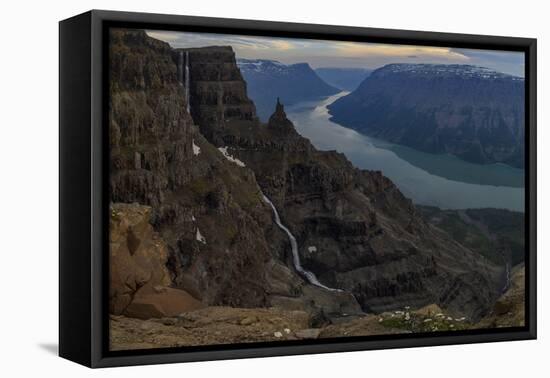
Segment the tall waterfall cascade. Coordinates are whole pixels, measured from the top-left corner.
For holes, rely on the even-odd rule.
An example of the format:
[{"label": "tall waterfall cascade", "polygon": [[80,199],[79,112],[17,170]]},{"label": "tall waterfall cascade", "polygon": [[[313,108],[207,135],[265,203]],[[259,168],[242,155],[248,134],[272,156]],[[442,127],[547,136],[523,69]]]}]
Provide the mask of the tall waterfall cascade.
[{"label": "tall waterfall cascade", "polygon": [[186,110],[190,113],[190,80],[189,57],[189,51],[184,51],[186,52],[180,50],[178,56],[178,79],[179,83],[183,86],[185,102],[186,102]]},{"label": "tall waterfall cascade", "polygon": [[178,55],[177,72],[178,80],[179,84],[183,86],[184,80],[184,55],[183,51],[178,51]]},{"label": "tall waterfall cascade", "polygon": [[190,112],[190,80],[189,59],[189,53],[187,50],[185,53],[185,96],[187,107],[187,112]]},{"label": "tall waterfall cascade", "polygon": [[319,282],[315,274],[303,268],[301,264],[300,257],[298,251],[298,245],[295,237],[286,226],[282,224],[279,214],[276,208],[269,198],[262,193],[262,198],[272,209],[274,217],[274,220],[277,226],[286,233],[290,242],[293,260],[293,264],[296,271],[304,277],[311,284],[323,288],[327,290],[340,292],[343,290],[328,287]]}]

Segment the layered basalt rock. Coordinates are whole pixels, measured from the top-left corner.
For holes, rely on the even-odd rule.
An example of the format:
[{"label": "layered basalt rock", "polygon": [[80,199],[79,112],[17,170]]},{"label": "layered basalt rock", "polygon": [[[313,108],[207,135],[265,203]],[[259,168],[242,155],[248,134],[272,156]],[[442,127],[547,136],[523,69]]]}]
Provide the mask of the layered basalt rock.
[{"label": "layered basalt rock", "polygon": [[[191,112],[194,118],[208,132],[210,142],[216,145],[229,147],[230,151],[254,171],[259,187],[269,196],[279,209],[284,222],[297,238],[303,265],[314,272],[324,284],[353,293],[365,311],[378,312],[408,306],[420,307],[432,303],[436,303],[454,312],[478,318],[489,310],[498,294],[503,268],[495,265],[477,253],[458,244],[446,233],[428,224],[419,216],[410,200],[404,197],[397,187],[379,172],[357,170],[341,153],[317,151],[308,140],[300,136],[286,116],[282,105],[278,102],[267,125],[263,125],[253,116],[240,116],[208,123],[208,108],[198,108]],[[209,50],[219,51],[218,47],[190,50],[191,64],[202,65],[201,57],[208,57],[197,80],[217,77],[208,69],[215,69],[210,60]],[[238,107],[233,96],[225,96],[222,88],[231,88],[221,79],[217,96],[219,109],[224,109],[223,98],[231,98],[230,107]],[[224,72],[223,76],[234,78],[239,74]],[[249,99],[242,102],[243,109],[248,109]],[[237,68],[225,62],[224,69]],[[246,97],[246,93],[239,93],[239,98]],[[192,97],[201,95],[192,91]]]},{"label": "layered basalt rock", "polygon": [[211,140],[216,138],[216,131],[224,126],[228,121],[242,119],[252,121],[257,119],[255,105],[246,95],[246,84],[237,66],[232,48],[228,46],[217,46],[206,49],[201,48],[183,49],[176,50],[176,54],[183,53],[188,56],[191,87],[191,112],[196,123],[200,127],[201,133]]},{"label": "layered basalt rock", "polygon": [[[230,47],[172,50],[167,44],[154,40],[141,31],[114,30],[111,35],[110,60],[111,64],[110,111],[111,143],[111,201],[116,202],[138,202],[152,207],[152,223],[166,242],[168,251],[167,266],[173,288],[183,289],[206,305],[226,305],[237,307],[293,306],[313,314],[321,323],[337,314],[361,313],[356,298],[364,311],[374,312],[435,303],[453,312],[479,317],[490,309],[499,292],[502,269],[493,265],[478,254],[458,244],[444,232],[424,222],[410,201],[382,173],[358,170],[341,153],[317,151],[308,140],[298,135],[280,103],[267,126],[259,122]],[[296,237],[303,265],[315,273],[323,284],[344,290],[336,293],[309,285],[292,267],[289,239],[273,222],[271,209],[262,199],[262,191],[276,204],[284,223]],[[181,51],[188,56],[189,78],[181,81]]]},{"label": "layered basalt rock", "polygon": [[271,214],[261,201],[260,190],[251,171],[237,166],[228,160],[202,136],[186,109],[184,88],[178,78],[178,71],[173,51],[168,44],[150,38],[142,31],[115,30],[111,33],[110,56],[110,84],[111,173],[110,188],[111,202],[136,203],[151,206],[151,221],[166,242],[168,251],[167,265],[172,286],[184,289],[206,304],[230,305],[246,307],[266,305],[266,297],[273,293],[288,295],[301,280],[294,275],[281,273],[287,268],[272,258],[269,247],[264,235],[266,227],[272,227]]}]

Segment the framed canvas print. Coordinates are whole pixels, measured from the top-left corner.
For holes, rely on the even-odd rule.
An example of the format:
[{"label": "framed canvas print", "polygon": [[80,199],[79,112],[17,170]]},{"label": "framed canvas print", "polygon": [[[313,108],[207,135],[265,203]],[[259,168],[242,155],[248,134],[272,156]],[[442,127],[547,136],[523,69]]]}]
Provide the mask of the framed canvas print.
[{"label": "framed canvas print", "polygon": [[95,367],[528,339],[536,338],[535,174],[536,41],[532,39],[252,21],[149,14],[93,11],[60,22],[60,356]]}]

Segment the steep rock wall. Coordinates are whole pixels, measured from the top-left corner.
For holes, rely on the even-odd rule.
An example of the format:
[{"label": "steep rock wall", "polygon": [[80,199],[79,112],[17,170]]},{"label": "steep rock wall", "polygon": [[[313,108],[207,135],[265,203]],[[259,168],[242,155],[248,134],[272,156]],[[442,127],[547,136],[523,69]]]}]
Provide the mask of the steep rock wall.
[{"label": "steep rock wall", "polygon": [[[311,270],[328,286],[337,287],[353,293],[365,311],[378,312],[408,306],[420,307],[434,302],[452,311],[477,318],[488,312],[498,294],[502,269],[478,254],[456,243],[448,234],[424,222],[409,199],[405,198],[394,184],[379,172],[357,170],[341,153],[317,151],[308,140],[299,135],[286,115],[282,104],[273,104],[275,110],[267,125],[260,124],[256,118],[242,115],[232,118],[208,120],[214,108],[196,107],[192,113],[193,117],[207,133],[210,142],[219,146],[229,146],[229,150],[253,170],[259,185],[278,207],[284,222],[297,237],[303,262],[306,268]],[[223,77],[229,78],[232,84],[239,73],[226,71],[238,68],[227,61],[230,54],[228,48],[208,47],[189,50],[193,73],[197,73],[191,83],[192,97],[201,97],[193,80],[215,87],[217,65],[212,64],[221,48],[224,52]],[[248,109],[250,102],[242,90],[236,98],[226,80],[220,80],[217,109],[238,108]],[[229,91],[226,97],[224,87]]]},{"label": "steep rock wall", "polygon": [[111,173],[110,187],[111,201],[129,203],[135,202],[152,207],[152,222],[167,244],[169,254],[167,264],[171,275],[172,285],[186,290],[206,304],[230,305],[246,307],[265,305],[267,297],[273,293],[288,294],[301,281],[280,263],[274,261],[265,237],[265,228],[272,224],[270,211],[264,206],[253,173],[230,162],[202,136],[186,109],[184,88],[178,78],[177,57],[168,44],[155,40],[138,30],[112,30],[110,38],[110,93]]}]

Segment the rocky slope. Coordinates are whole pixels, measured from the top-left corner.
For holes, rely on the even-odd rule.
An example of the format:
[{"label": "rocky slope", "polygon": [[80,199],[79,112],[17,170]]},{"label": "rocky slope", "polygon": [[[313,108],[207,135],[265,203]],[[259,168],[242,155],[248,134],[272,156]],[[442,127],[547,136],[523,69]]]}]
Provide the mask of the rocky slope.
[{"label": "rocky slope", "polygon": [[[457,243],[446,233],[424,222],[410,201],[402,195],[392,182],[377,172],[356,170],[342,154],[317,151],[308,140],[300,136],[286,116],[282,104],[274,103],[274,112],[266,125],[261,124],[251,109],[245,85],[234,83],[239,76],[231,49],[220,47],[188,49],[191,65],[191,98],[197,101],[204,96],[210,99],[210,105],[194,107],[192,102],[191,115],[212,144],[225,150],[253,171],[259,187],[273,202],[279,210],[283,221],[296,237],[303,265],[316,274],[323,284],[353,293],[365,312],[382,312],[407,305],[418,308],[431,303],[436,303],[452,312],[477,318],[489,311],[502,285],[502,267],[498,267],[476,252],[468,249]],[[279,238],[271,243],[282,262],[289,259],[289,247]],[[280,230],[271,229],[269,235],[281,234]],[[207,94],[203,88],[211,88]],[[211,117],[215,112],[221,116]]]},{"label": "rocky slope", "polygon": [[244,309],[225,307],[212,307],[183,313],[174,317],[167,317],[144,320],[120,316],[112,315],[110,321],[111,326],[110,343],[112,350],[140,349],[261,342],[308,340],[360,336],[365,336],[461,330],[476,328],[477,326],[464,317],[454,318],[433,304],[416,310],[406,308],[377,315],[364,315],[327,324],[318,324],[305,312],[301,311],[270,308]]},{"label": "rocky slope", "polygon": [[513,266],[523,263],[525,256],[525,217],[523,213],[516,212],[503,209],[482,209],[442,210],[435,207],[423,206],[416,207],[427,221],[447,232],[454,240],[467,247],[478,252],[497,264]]},{"label": "rocky slope", "polygon": [[333,103],[329,108],[334,121],[369,135],[432,153],[449,153],[471,162],[482,164],[500,162],[520,168],[524,168],[524,80],[483,68],[466,65],[390,64],[374,71],[355,91]]},{"label": "rocky slope", "polygon": [[143,349],[203,345],[211,345],[288,340],[305,340],[309,339],[460,330],[476,328],[515,327],[525,325],[525,271],[522,265],[513,270],[509,287],[495,304],[490,314],[477,323],[465,317],[453,317],[438,306],[433,304],[414,310],[407,306],[401,309],[376,315],[362,314],[328,320],[302,308],[293,308],[290,301],[279,306],[263,308],[206,307],[183,290],[167,287],[171,281],[165,264],[168,256],[166,244],[149,223],[151,208],[136,204],[113,204],[110,218],[110,290],[111,294],[110,341],[111,350]]},{"label": "rocky slope", "polygon": [[375,315],[367,314],[328,323],[320,323],[305,311],[274,308],[241,309],[226,307],[212,307],[184,312],[175,316],[167,316],[145,320],[119,315],[111,315],[110,345],[112,350],[119,350],[225,344],[254,342],[304,340],[343,337],[417,333],[525,326],[525,268],[519,265],[512,274],[510,287],[500,297],[489,314],[477,323],[466,317],[454,317],[433,303],[415,310],[408,307]]},{"label": "rocky slope", "polygon": [[[370,316],[355,320],[348,326],[314,327],[308,314],[303,311],[284,310],[272,308],[245,309],[226,307],[211,307],[200,310],[184,313],[179,316],[147,320],[143,320],[121,316],[111,316],[110,322],[111,326],[110,340],[111,350],[122,350],[209,345],[317,339],[321,337],[346,336],[401,333],[401,330],[379,325],[378,317]],[[322,335],[326,330],[327,336]]]},{"label": "rocky slope", "polygon": [[183,312],[194,310],[203,307],[201,303],[186,292],[182,290],[171,288],[172,281],[166,265],[168,258],[167,246],[159,235],[155,232],[150,224],[151,207],[139,205],[115,204],[111,207],[110,228],[109,270],[110,278],[109,284],[110,296],[110,313],[118,315],[122,314],[137,318],[147,319],[153,317],[175,316]]},{"label": "rocky slope", "polygon": [[277,98],[287,104],[316,99],[338,93],[340,90],[322,80],[317,74],[307,63],[302,63],[287,65],[276,61],[257,59],[240,59],[236,62],[247,84],[247,92],[249,97],[254,101],[258,115],[263,122],[267,121],[273,112],[273,106]]},{"label": "rocky slope", "polygon": [[[111,75],[110,97],[111,163],[110,195],[113,203],[137,203],[151,207],[151,224],[166,243],[168,251],[167,266],[173,288],[184,290],[205,305],[223,305],[239,307],[261,307],[270,304],[273,297],[292,300],[307,311],[335,313],[346,307],[351,312],[361,312],[354,298],[346,293],[325,293],[322,289],[310,287],[279,255],[288,240],[273,223],[271,208],[263,201],[254,173],[203,137],[203,133],[215,139],[213,131],[233,119],[256,120],[254,105],[244,94],[245,87],[229,47],[207,52],[212,65],[194,65],[195,52],[188,55],[191,65],[189,76],[207,78],[212,80],[192,80],[192,95],[188,96],[181,75],[181,55],[167,44],[150,38],[142,31],[114,30],[111,35],[110,63]],[[187,109],[187,98],[200,129],[196,126]]]},{"label": "rocky slope", "polygon": [[509,285],[507,289],[499,298],[496,302],[490,314],[483,318],[476,326],[476,328],[492,328],[515,327],[521,327],[525,325],[525,288],[526,284],[525,269],[524,265],[519,265],[512,270]]},{"label": "rocky slope", "polygon": [[[177,70],[172,50],[168,44],[150,38],[142,31],[119,31],[111,33],[111,96],[110,117],[111,139],[111,201],[116,202],[136,202],[152,207],[152,222],[167,243],[169,252],[168,265],[174,286],[185,289],[206,304],[223,304],[243,306],[261,306],[265,304],[267,290],[291,292],[293,283],[286,268],[271,258],[267,242],[263,236],[263,227],[271,222],[271,214],[263,205],[258,195],[258,187],[251,172],[240,169],[224,158],[222,154],[202,137],[187,110],[182,86],[177,77]],[[283,278],[279,281],[271,276],[278,275]]]}]

